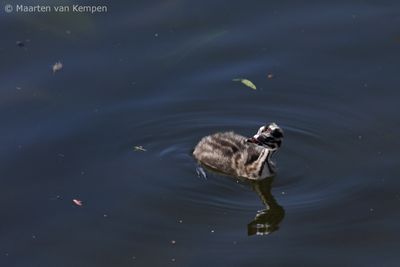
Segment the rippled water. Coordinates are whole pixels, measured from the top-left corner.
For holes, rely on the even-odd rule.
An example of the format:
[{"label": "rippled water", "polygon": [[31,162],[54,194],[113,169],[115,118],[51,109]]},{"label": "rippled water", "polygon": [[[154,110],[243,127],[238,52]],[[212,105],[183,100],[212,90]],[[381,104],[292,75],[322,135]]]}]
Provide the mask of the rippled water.
[{"label": "rippled water", "polygon": [[[399,266],[398,246],[400,234],[400,191],[398,154],[400,127],[398,114],[400,45],[400,5],[395,1],[190,1],[136,1],[124,4],[110,3],[107,14],[59,14],[25,15],[0,12],[0,124],[0,212],[0,266],[296,266]],[[206,178],[198,175],[191,151],[201,137],[217,131],[232,130],[247,136],[252,136],[262,123],[277,122],[286,131],[283,146],[275,158],[279,174],[273,179],[252,183],[209,172]],[[255,91],[233,80],[246,77],[258,85]],[[51,65],[60,60],[65,68],[53,75]],[[72,199],[83,200],[82,208],[73,204]],[[135,151],[134,146],[143,146],[147,151]],[[24,47],[17,46],[16,41],[23,41]]]}]

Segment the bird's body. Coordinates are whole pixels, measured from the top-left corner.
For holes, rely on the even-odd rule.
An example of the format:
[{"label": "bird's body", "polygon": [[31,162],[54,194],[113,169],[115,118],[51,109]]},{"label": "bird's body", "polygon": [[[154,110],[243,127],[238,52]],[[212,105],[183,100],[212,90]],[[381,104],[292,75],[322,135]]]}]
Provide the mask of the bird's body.
[{"label": "bird's body", "polygon": [[[280,145],[282,134],[277,138],[273,137],[271,128],[263,126],[254,137],[249,139],[233,132],[222,132],[207,136],[201,139],[195,148],[193,154],[198,161],[206,166],[226,174],[234,176],[257,180],[275,175],[275,166],[271,159],[272,155]],[[272,130],[278,129],[282,132],[280,128],[274,124],[277,127]]]}]

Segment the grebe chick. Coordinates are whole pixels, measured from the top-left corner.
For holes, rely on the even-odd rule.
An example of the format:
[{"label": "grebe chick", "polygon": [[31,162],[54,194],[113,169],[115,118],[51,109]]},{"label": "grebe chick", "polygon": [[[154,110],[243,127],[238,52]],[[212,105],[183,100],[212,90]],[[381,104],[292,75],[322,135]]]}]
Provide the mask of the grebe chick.
[{"label": "grebe chick", "polygon": [[252,138],[247,138],[233,132],[224,132],[211,135],[202,138],[195,148],[193,154],[198,161],[208,167],[229,175],[246,178],[254,180],[258,180],[273,176],[275,173],[275,165],[271,159],[272,155],[276,152],[281,145],[283,137],[283,130],[277,125],[271,122],[271,124],[260,127],[257,133]]}]

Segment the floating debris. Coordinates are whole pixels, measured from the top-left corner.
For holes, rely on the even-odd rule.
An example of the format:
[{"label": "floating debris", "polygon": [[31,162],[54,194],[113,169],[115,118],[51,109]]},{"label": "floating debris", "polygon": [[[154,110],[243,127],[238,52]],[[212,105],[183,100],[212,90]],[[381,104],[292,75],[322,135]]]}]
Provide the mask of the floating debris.
[{"label": "floating debris", "polygon": [[53,73],[57,73],[56,72],[61,70],[63,68],[63,64],[60,62],[56,62],[52,67]]},{"label": "floating debris", "polygon": [[82,201],[77,199],[73,199],[72,201],[74,201],[72,202],[78,206],[83,206],[83,202]]},{"label": "floating debris", "polygon": [[207,180],[207,176],[203,168],[199,166],[196,168],[197,177],[198,175],[199,179],[201,177]]},{"label": "floating debris", "polygon": [[143,146],[134,146],[134,150],[136,151],[140,151],[144,152],[147,151]]},{"label": "floating debris", "polygon": [[274,78],[274,74],[270,73],[268,73],[267,76],[268,79],[273,79]]},{"label": "floating debris", "polygon": [[19,91],[23,89],[20,87],[16,87],[16,90],[20,90]]},{"label": "floating debris", "polygon": [[256,90],[257,89],[254,83],[251,81],[247,79],[236,78],[236,79],[231,80],[234,81],[239,81],[248,87],[254,90]]},{"label": "floating debris", "polygon": [[175,240],[171,240],[171,244],[176,244],[176,241]]},{"label": "floating debris", "polygon": [[25,43],[22,41],[18,41],[17,40],[16,45],[21,48],[25,47]]}]

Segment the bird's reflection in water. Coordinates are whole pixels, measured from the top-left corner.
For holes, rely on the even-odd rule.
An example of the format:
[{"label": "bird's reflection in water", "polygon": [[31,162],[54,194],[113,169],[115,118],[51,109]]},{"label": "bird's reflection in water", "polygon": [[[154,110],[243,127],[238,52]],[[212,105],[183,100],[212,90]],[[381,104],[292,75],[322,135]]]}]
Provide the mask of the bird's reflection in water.
[{"label": "bird's reflection in water", "polygon": [[[265,207],[265,209],[258,211],[253,221],[252,221],[247,225],[248,235],[267,235],[279,229],[279,225],[283,219],[285,215],[285,211],[282,206],[279,205],[274,198],[271,193],[271,185],[273,181],[273,177],[271,177],[261,180],[252,181],[245,178],[235,177],[242,182],[250,185],[260,198],[262,202]],[[207,179],[206,171],[205,173],[204,168],[211,173],[214,173],[218,175],[226,175],[216,170],[205,166],[199,165],[196,169],[197,175],[202,178]]]},{"label": "bird's reflection in water", "polygon": [[283,219],[285,214],[285,211],[282,206],[279,205],[274,198],[271,193],[271,185],[274,178],[269,178],[258,181],[250,182],[254,190],[258,195],[265,206],[265,209],[258,211],[253,221],[252,221],[247,225],[248,235],[267,235],[279,229],[279,225]]}]

